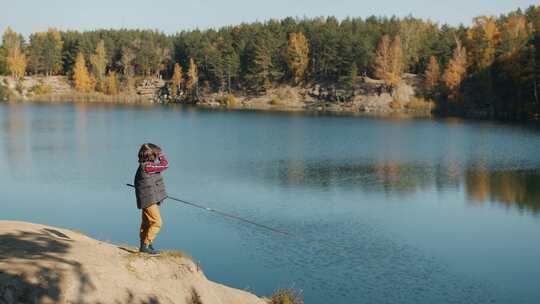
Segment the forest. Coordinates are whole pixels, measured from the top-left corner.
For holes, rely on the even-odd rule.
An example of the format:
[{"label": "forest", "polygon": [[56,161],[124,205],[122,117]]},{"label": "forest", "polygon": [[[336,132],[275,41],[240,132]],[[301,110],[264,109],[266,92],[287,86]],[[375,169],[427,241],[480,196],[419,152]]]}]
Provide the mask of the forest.
[{"label": "forest", "polygon": [[181,31],[171,35],[155,30],[105,29],[90,31],[61,31],[51,28],[44,32],[32,33],[27,39],[9,27],[4,31],[0,51],[0,75],[10,75],[16,79],[29,75],[67,75],[77,90],[84,92],[98,91],[107,94],[117,94],[131,91],[137,79],[155,77],[166,79],[170,86],[171,95],[181,95],[196,99],[201,91],[219,92],[237,94],[263,94],[267,89],[284,84],[302,86],[316,84],[351,89],[365,76],[385,81],[385,89],[390,90],[401,81],[403,73],[418,74],[422,80],[422,97],[436,101],[438,112],[458,115],[475,111],[482,111],[498,118],[526,120],[537,118],[540,114],[538,83],[540,79],[540,6],[532,6],[524,10],[517,10],[498,16],[479,16],[473,19],[470,26],[452,26],[412,17],[378,17],[337,19],[333,17],[303,18],[289,18],[229,26],[214,29]]}]

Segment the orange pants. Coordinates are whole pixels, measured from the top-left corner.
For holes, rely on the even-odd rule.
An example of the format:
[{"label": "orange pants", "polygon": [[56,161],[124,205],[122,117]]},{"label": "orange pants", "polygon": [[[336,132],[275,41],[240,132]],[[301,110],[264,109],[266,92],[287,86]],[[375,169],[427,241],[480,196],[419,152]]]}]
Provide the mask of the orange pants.
[{"label": "orange pants", "polygon": [[140,230],[140,240],[146,245],[151,244],[159,232],[162,225],[162,221],[158,204],[154,204],[142,210],[142,220]]}]

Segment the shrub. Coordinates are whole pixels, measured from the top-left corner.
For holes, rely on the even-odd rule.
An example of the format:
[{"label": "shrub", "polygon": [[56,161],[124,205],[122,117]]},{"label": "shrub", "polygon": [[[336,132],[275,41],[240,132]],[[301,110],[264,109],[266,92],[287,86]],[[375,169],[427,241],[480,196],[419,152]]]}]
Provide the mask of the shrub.
[{"label": "shrub", "polygon": [[16,89],[16,90],[19,94],[23,94],[24,90],[24,87],[21,81],[17,81],[15,89]]},{"label": "shrub", "polygon": [[281,100],[278,96],[274,95],[271,98],[269,103],[272,105],[277,105],[281,104]]},{"label": "shrub", "polygon": [[226,95],[219,99],[220,104],[224,106],[230,107],[234,107],[239,105],[238,101],[234,95],[230,94]]},{"label": "shrub", "polygon": [[303,304],[303,300],[299,292],[296,291],[291,289],[278,289],[271,297],[269,304]]},{"label": "shrub", "polygon": [[0,84],[0,101],[7,101],[13,97],[13,93],[7,86]]},{"label": "shrub", "polygon": [[40,95],[52,94],[52,87],[49,85],[42,83],[40,83],[35,85],[30,88],[29,92],[37,96]]},{"label": "shrub", "polygon": [[412,97],[410,102],[406,105],[406,108],[411,110],[418,111],[430,111],[433,107],[433,101],[422,98],[416,97]]},{"label": "shrub", "polygon": [[402,107],[402,102],[401,102],[398,100],[394,100],[389,104],[390,108],[395,110],[403,108]]}]

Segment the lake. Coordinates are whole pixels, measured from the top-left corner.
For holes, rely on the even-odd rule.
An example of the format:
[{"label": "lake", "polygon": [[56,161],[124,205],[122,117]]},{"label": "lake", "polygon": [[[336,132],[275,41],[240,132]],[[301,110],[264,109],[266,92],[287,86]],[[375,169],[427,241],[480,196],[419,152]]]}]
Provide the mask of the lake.
[{"label": "lake", "polygon": [[101,240],[137,246],[140,211],[136,209],[134,192],[124,184],[132,182],[137,166],[137,150],[146,141],[160,144],[171,163],[164,176],[169,195],[231,213],[300,236],[292,239],[169,200],[161,206],[164,225],[155,243],[157,248],[182,250],[193,256],[209,279],[237,288],[245,288],[261,296],[269,295],[278,288],[291,288],[301,291],[306,303],[539,303],[540,290],[540,130],[525,126],[454,119],[392,119],[305,114],[213,111],[175,106],[130,106],[94,104],[0,104],[0,163],[2,191],[2,219],[21,220],[75,229]]}]

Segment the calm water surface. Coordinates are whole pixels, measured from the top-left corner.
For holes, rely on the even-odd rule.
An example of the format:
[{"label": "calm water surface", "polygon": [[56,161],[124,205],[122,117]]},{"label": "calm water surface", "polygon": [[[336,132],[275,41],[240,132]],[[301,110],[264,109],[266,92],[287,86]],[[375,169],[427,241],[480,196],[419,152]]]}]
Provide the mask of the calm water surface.
[{"label": "calm water surface", "polygon": [[137,165],[137,149],[142,142],[149,141],[160,144],[169,156],[171,168],[164,174],[169,194],[243,216],[267,225],[292,232],[312,241],[311,245],[253,228],[169,201],[162,208],[164,227],[156,242],[158,247],[183,250],[194,256],[210,279],[239,288],[246,288],[260,295],[268,295],[281,286],[302,290],[306,303],[540,303],[540,131],[517,126],[455,120],[406,120],[240,112],[220,112],[172,107],[137,107],[73,104],[46,105],[32,104],[1,104],[0,111],[0,183],[2,187],[2,219],[23,220],[81,230],[98,239],[138,246],[139,211],[135,208],[134,193],[123,184],[132,181]]}]

